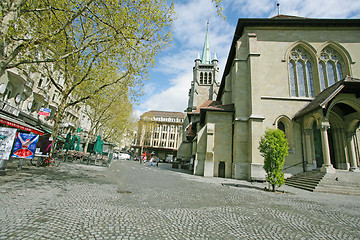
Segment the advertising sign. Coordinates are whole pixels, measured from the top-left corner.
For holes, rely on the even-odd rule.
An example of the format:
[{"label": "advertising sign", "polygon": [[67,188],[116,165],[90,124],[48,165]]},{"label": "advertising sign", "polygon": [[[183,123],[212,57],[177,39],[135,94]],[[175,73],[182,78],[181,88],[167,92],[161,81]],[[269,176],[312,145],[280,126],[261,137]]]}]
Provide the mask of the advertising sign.
[{"label": "advertising sign", "polygon": [[53,141],[51,137],[39,136],[39,139],[36,146],[35,156],[37,156],[48,157],[49,155],[50,149]]},{"label": "advertising sign", "polygon": [[50,116],[51,110],[52,109],[46,108],[40,108],[40,111],[38,113],[39,115]]},{"label": "advertising sign", "polygon": [[12,128],[0,127],[0,159],[8,160],[10,155],[11,151],[15,138],[17,129]]},{"label": "advertising sign", "polygon": [[40,136],[31,134],[19,133],[17,138],[15,144],[13,152],[12,157],[19,158],[23,158],[32,159],[34,156],[35,151],[37,143],[39,137]]}]

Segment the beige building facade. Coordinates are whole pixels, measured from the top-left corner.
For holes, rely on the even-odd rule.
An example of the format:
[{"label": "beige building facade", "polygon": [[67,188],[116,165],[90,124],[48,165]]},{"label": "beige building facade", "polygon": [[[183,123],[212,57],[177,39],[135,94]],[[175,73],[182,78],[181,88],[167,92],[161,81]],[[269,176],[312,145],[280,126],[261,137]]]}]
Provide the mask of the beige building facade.
[{"label": "beige building facade", "polygon": [[239,19],[230,50],[216,101],[211,101],[197,109],[197,119],[193,118],[189,123],[193,131],[187,131],[188,136],[193,135],[191,141],[192,145],[190,154],[184,154],[183,158],[193,158],[194,175],[215,176],[252,180],[264,180],[263,159],[258,149],[259,141],[267,128],[279,128],[285,132],[290,146],[289,154],[285,159],[284,171],[291,174],[318,169],[324,172],[334,172],[338,170],[358,171],[359,163],[360,82],[360,69],[358,65],[360,58],[360,19],[310,19],[286,16],[277,16],[270,19]]},{"label": "beige building facade", "polygon": [[154,155],[158,157],[162,160],[170,161],[175,160],[177,153],[178,148],[181,142],[184,117],[184,113],[178,112],[156,111],[152,110],[147,112],[140,116],[140,119],[138,123],[138,127],[136,135],[134,139],[132,147],[134,152],[134,156],[139,157],[146,153],[147,157]]},{"label": "beige building facade", "polygon": [[[29,68],[27,71],[15,68],[7,70],[0,78],[0,123],[4,126],[8,126],[17,128],[26,132],[31,132],[42,135],[51,133],[54,126],[54,119],[62,96],[60,93],[48,78]],[[84,109],[85,105],[76,105],[66,109],[62,122],[59,129],[59,133],[64,139],[68,132],[75,134],[77,129],[81,128],[82,132],[77,134],[83,139],[87,137],[90,129],[89,119],[84,113]],[[59,85],[63,87],[64,81],[61,77],[57,77]],[[40,114],[42,110],[49,112],[48,116]],[[55,76],[59,73],[53,72]]]}]

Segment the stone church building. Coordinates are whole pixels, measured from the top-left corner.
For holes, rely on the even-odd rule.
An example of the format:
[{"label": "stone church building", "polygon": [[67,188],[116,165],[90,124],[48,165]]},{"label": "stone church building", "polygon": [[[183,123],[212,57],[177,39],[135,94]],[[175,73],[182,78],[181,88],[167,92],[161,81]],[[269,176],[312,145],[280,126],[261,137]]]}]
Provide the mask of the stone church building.
[{"label": "stone church building", "polygon": [[349,171],[358,171],[360,150],[360,66],[360,19],[312,19],[280,15],[269,19],[239,19],[235,32],[221,82],[218,82],[218,69],[216,56],[211,62],[207,34],[205,41],[203,55],[195,60],[194,74],[189,95],[189,102],[184,123],[183,141],[178,153],[178,159],[193,170],[196,175],[253,180],[264,180],[263,160],[258,149],[260,139],[267,128],[279,128],[285,132],[290,148],[284,167],[285,172],[292,174],[315,169],[330,173],[340,170]]}]

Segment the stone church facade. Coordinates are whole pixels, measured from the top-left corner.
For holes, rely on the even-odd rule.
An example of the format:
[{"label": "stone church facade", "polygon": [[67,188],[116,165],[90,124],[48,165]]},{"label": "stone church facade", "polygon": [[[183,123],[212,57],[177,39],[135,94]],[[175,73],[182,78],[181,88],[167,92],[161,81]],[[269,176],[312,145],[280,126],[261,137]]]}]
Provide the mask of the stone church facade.
[{"label": "stone church facade", "polygon": [[311,19],[278,15],[269,19],[239,19],[229,53],[223,76],[215,99],[206,99],[201,106],[197,105],[195,110],[188,112],[185,121],[183,143],[187,150],[179,157],[194,169],[194,174],[211,177],[222,177],[252,180],[264,180],[263,160],[258,149],[260,139],[267,128],[279,128],[285,132],[290,148],[284,167],[285,172],[291,174],[318,169],[324,172],[334,172],[338,170],[357,171],[359,165],[360,115],[360,69],[358,65],[360,58],[360,19]]}]

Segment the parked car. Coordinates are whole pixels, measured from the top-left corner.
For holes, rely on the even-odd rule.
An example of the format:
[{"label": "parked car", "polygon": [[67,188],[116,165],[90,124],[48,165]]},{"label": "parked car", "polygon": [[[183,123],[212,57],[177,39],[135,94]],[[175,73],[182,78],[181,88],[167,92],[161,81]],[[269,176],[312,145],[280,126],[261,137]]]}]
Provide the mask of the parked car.
[{"label": "parked car", "polygon": [[122,160],[130,160],[130,155],[126,153],[120,153],[119,155],[119,159]]},{"label": "parked car", "polygon": [[165,161],[170,163],[173,162],[173,155],[167,155]]}]

